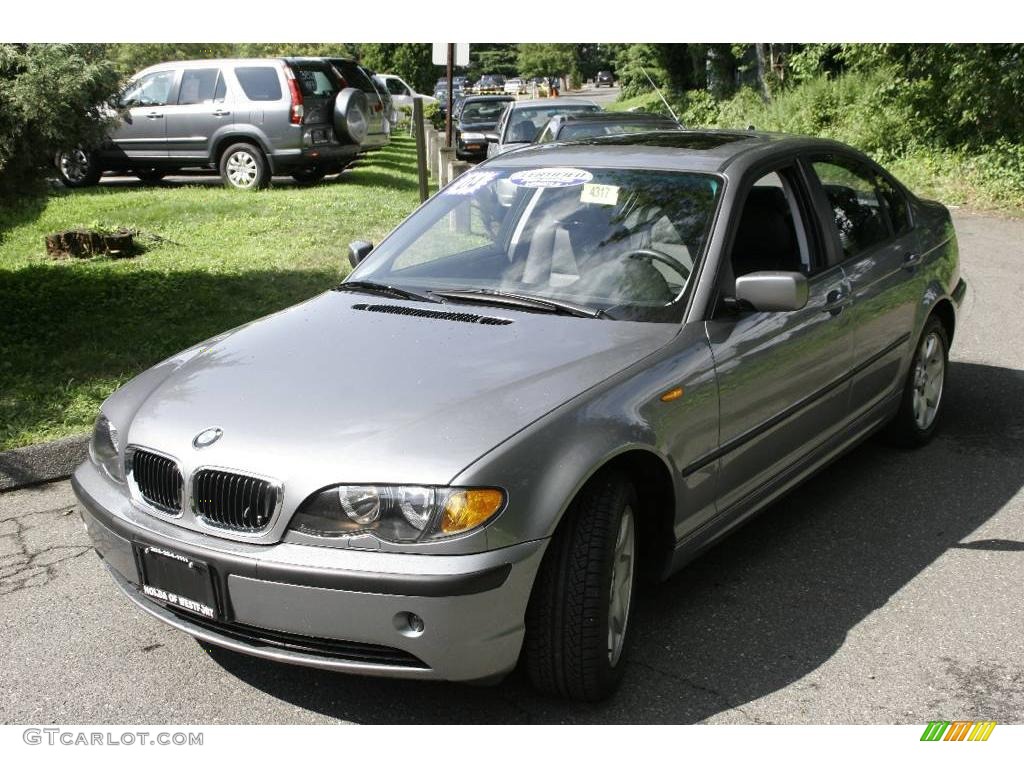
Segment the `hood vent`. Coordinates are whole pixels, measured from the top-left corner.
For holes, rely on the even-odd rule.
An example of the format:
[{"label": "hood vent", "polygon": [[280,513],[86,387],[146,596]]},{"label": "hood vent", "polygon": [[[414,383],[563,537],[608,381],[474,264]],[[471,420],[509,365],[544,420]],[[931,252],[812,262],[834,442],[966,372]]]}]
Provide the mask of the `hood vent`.
[{"label": "hood vent", "polygon": [[487,325],[508,325],[514,322],[508,319],[468,313],[429,310],[397,305],[384,305],[356,304],[351,308],[356,310],[423,318]]}]

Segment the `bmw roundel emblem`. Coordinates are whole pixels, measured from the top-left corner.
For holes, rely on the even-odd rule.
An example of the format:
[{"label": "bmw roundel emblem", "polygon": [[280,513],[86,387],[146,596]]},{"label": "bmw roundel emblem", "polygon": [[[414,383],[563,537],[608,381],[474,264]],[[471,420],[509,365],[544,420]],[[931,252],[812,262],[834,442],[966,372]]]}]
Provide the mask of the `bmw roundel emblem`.
[{"label": "bmw roundel emblem", "polygon": [[218,426],[204,430],[196,435],[192,442],[194,448],[201,449],[211,445],[221,438],[223,432]]}]

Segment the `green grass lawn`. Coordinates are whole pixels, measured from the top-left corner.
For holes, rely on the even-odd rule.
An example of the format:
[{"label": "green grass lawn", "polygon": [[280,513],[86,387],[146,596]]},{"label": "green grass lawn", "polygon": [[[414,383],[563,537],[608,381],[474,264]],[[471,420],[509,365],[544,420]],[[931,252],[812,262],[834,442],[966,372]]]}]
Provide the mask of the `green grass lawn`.
[{"label": "green grass lawn", "polygon": [[[337,179],[312,187],[282,186],[255,193],[241,193],[214,186],[103,185],[89,190],[55,191],[45,200],[0,208],[0,450],[88,431],[103,398],[132,376],[164,358],[217,333],[305,299],[336,284],[348,272],[347,243],[358,238],[377,242],[418,204],[414,143],[406,137],[396,137],[390,146],[363,159]],[[133,259],[51,260],[46,256],[44,238],[50,232],[80,227],[139,229],[142,253]]]}]

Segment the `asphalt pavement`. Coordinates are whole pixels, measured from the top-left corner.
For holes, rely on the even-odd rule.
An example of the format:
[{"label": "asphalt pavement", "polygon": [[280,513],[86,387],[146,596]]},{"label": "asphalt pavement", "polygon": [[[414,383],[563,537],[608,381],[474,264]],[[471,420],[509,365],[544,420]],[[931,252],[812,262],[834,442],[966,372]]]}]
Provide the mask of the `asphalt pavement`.
[{"label": "asphalt pavement", "polygon": [[518,674],[493,688],[361,678],[275,664],[223,651],[208,652],[192,639],[144,615],[121,596],[90,549],[67,481],[0,494],[0,691],[0,720],[6,723],[306,723],[348,721],[365,723],[658,722],[683,723],[922,723],[939,718],[1024,723],[1024,612],[1021,599],[1024,571],[1024,279],[1021,268],[1024,222],[957,213],[963,269],[970,287],[954,344],[942,431],[930,446],[915,452],[896,451],[873,439],[855,449],[666,583],[638,598],[632,658],[622,690],[610,702],[586,707],[538,697]]}]

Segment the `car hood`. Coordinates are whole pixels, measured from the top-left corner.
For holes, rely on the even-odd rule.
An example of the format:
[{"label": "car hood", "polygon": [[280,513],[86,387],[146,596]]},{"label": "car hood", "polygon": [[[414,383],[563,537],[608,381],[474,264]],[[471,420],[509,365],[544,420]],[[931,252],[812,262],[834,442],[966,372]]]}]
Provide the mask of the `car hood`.
[{"label": "car hood", "polygon": [[[200,464],[269,475],[307,493],[336,481],[444,484],[487,451],[558,406],[669,342],[679,329],[674,325],[573,318],[469,304],[436,305],[334,291],[242,327],[148,372],[118,393],[126,400],[109,412],[129,422],[127,443],[153,448],[178,458],[187,473]],[[421,316],[425,312],[473,314],[512,322],[500,325]],[[199,451],[192,446],[196,434],[213,426],[224,430],[221,440]]]}]

